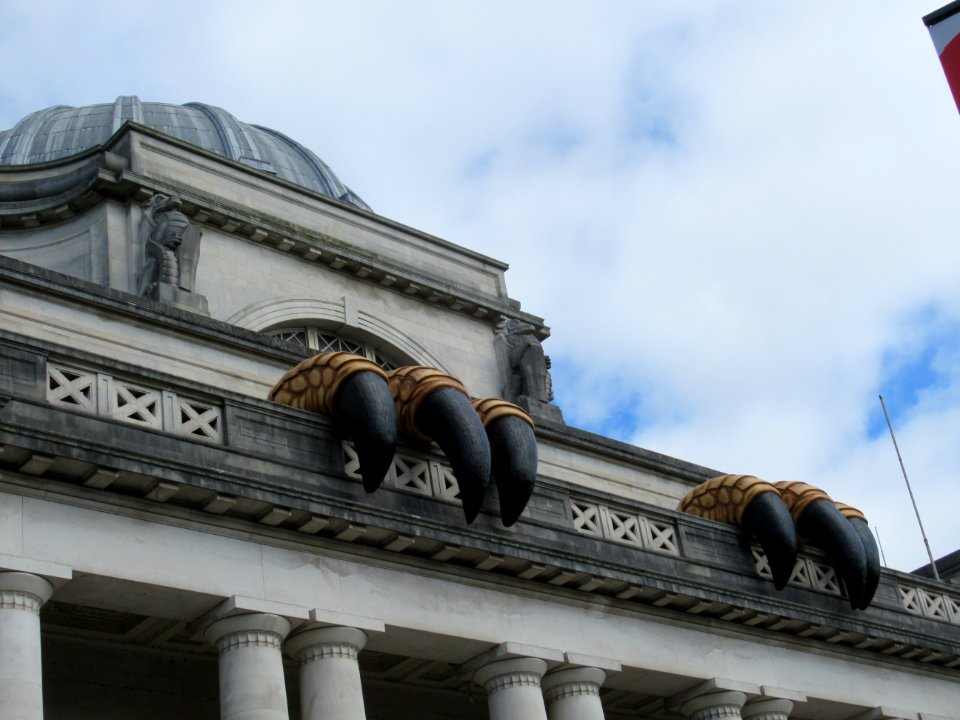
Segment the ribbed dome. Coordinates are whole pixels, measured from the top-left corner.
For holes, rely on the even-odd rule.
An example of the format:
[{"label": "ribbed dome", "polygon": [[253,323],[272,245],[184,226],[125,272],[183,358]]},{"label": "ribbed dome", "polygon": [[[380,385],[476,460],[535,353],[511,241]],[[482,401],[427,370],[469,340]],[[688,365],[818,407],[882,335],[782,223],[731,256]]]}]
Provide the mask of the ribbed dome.
[{"label": "ribbed dome", "polygon": [[10,130],[0,132],[0,166],[33,164],[65,158],[106,142],[126,121],[130,120],[253,168],[269,173],[332,198],[369,210],[369,206],[340,181],[328,166],[307,148],[273,129],[242,123],[231,114],[217,107],[200,103],[177,104],[142,102],[135,96],[120,96],[113,104],[101,104],[82,107],[57,106],[31,113]]}]

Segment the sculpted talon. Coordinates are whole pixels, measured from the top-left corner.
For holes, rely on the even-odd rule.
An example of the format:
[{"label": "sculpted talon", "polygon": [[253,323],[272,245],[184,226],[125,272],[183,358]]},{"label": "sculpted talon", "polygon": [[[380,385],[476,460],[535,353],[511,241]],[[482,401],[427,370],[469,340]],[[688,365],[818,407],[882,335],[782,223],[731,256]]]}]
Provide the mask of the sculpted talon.
[{"label": "sculpted talon", "polygon": [[372,493],[380,486],[392,463],[398,439],[398,431],[394,403],[385,379],[374,373],[364,372],[354,374],[344,382],[334,399],[334,419],[352,436],[360,464],[360,472],[364,488],[368,493]]},{"label": "sculpted talon", "polygon": [[492,474],[498,489],[502,523],[508,527],[514,524],[522,513],[532,494],[536,480],[538,460],[536,439],[533,429],[533,423],[528,414],[519,407],[506,401],[493,398],[472,401],[474,406],[484,426],[490,444],[492,460]]},{"label": "sculpted talon", "polygon": [[464,387],[458,380],[436,369],[416,366],[397,368],[388,375],[388,383],[395,402],[400,430],[417,439],[436,442],[447,457],[458,481],[465,517],[468,525],[477,517],[490,482],[491,466],[491,450],[485,431]]},{"label": "sculpted talon", "polygon": [[837,502],[835,504],[842,515],[847,518],[857,534],[863,546],[865,554],[867,572],[863,596],[859,605],[859,609],[865,609],[870,605],[878,587],[880,578],[880,555],[876,542],[863,513],[857,509],[843,503]]},{"label": "sculpted talon", "polygon": [[330,416],[345,433],[353,439],[360,462],[360,472],[365,490],[372,492],[381,484],[393,459],[398,437],[396,412],[383,370],[370,360],[347,352],[320,353],[302,362],[286,373],[270,391],[268,399],[278,403]]},{"label": "sculpted talon", "polygon": [[704,482],[689,492],[681,501],[678,507],[680,511],[739,526],[757,539],[767,556],[776,589],[781,589],[787,584],[796,562],[797,540],[792,519],[775,486],[750,475],[723,475]]},{"label": "sculpted talon", "polygon": [[842,515],[828,495],[820,489],[801,482],[780,482],[776,484],[795,522],[798,534],[803,540],[824,550],[846,588],[852,609],[860,608],[864,599],[867,582],[867,559],[863,544],[852,524]]},{"label": "sculpted talon", "polygon": [[789,512],[778,494],[768,492],[757,495],[743,511],[741,523],[743,528],[755,537],[765,552],[771,571],[775,588],[781,590],[787,585],[796,564],[798,545],[795,528]]}]

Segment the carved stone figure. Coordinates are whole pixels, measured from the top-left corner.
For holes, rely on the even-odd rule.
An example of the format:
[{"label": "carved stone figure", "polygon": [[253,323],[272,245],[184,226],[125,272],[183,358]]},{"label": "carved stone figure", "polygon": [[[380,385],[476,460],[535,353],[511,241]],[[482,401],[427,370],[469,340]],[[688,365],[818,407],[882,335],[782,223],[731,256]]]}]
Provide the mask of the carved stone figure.
[{"label": "carved stone figure", "polygon": [[509,376],[503,390],[504,397],[515,403],[522,396],[545,404],[553,400],[552,381],[549,372],[550,360],[544,353],[540,342],[535,335],[535,328],[531,324],[514,319],[507,319],[498,326],[497,332],[505,347]]},{"label": "carved stone figure", "polygon": [[181,210],[182,202],[178,197],[159,194],[153,196],[145,208],[140,227],[140,236],[144,253],[144,261],[138,283],[139,295],[206,313],[206,301],[202,296],[193,295],[196,271],[199,260],[199,251],[201,232]]}]

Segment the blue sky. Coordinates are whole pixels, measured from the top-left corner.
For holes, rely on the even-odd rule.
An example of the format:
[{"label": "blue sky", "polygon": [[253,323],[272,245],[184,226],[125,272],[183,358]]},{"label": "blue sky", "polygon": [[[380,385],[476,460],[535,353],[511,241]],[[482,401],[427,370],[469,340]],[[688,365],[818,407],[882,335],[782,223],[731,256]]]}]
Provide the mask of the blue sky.
[{"label": "blue sky", "polygon": [[960,121],[921,17],[939,4],[907,0],[895,3],[774,0],[762,4],[716,0],[669,0],[541,3],[473,2],[213,2],[154,6],[6,0],[0,32],[0,63],[21,69],[0,78],[0,128],[43,106],[105,103],[124,93],[163,102],[201,101],[224,107],[244,121],[273,127],[309,146],[379,213],[509,262],[510,293],[551,325],[556,394],[570,423],[727,472],[749,472],[770,480],[803,479],[862,509],[881,532],[889,565],[908,570],[926,562],[876,397],[885,394],[936,555],[960,548],[952,509],[958,505],[960,454],[960,244],[957,239],[955,170],[960,152]]}]

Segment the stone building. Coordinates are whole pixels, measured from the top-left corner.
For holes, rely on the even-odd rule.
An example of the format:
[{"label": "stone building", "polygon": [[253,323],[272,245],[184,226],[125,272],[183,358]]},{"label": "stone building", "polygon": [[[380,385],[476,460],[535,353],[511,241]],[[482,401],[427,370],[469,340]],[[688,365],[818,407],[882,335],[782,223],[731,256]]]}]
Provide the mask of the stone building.
[{"label": "stone building", "polygon": [[[718,472],[569,427],[550,397],[545,323],[507,295],[504,263],[377,215],[309,150],[274,130],[249,125],[208,104],[168,105],[123,96],[111,104],[40,110],[0,135],[0,713],[5,720],[225,719],[570,719],[793,718],[811,720],[960,718],[960,594],[956,586],[884,569],[872,605],[852,611],[836,572],[818,549],[803,549],[785,589],[776,591],[765,555],[739,528],[675,511],[681,497]],[[321,349],[357,352],[386,368],[424,364],[454,375],[477,397],[508,396],[532,415],[539,459],[535,490],[517,523],[505,527],[496,490],[489,491],[474,522],[466,522],[449,456],[426,444],[403,440],[378,491],[364,492],[356,448],[335,419],[267,401],[269,390],[292,366]]]}]

